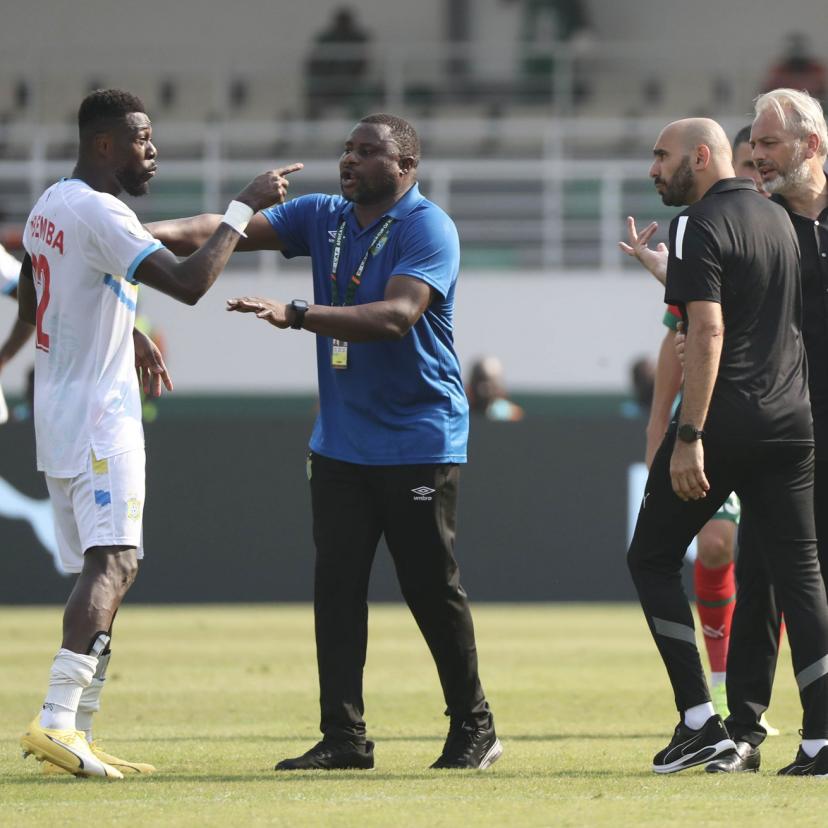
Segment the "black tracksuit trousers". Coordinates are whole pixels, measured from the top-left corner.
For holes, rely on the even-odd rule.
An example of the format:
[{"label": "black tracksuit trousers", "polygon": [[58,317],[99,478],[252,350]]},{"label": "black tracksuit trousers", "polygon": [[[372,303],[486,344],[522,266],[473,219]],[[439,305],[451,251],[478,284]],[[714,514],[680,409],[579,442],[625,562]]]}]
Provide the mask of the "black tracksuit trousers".
[{"label": "black tracksuit trousers", "polygon": [[314,608],[321,711],[321,730],[326,738],[363,743],[366,737],[362,681],[367,649],[368,591],[370,571],[380,537],[384,536],[394,562],[402,594],[424,637],[437,667],[449,716],[482,723],[488,720],[488,708],[479,679],[474,629],[467,596],[461,585],[454,549],[459,466],[455,464],[383,466],[357,465],[310,453],[309,466],[314,538],[316,549]]},{"label": "black tracksuit trousers", "polygon": [[[732,738],[758,746],[767,734],[759,723],[762,713],[769,707],[778,654],[781,615],[765,553],[761,552],[764,540],[757,522],[748,510],[743,510],[739,533],[739,553],[736,564],[737,602],[733,617],[727,668],[728,706],[731,712],[726,724]],[[815,467],[814,508],[818,554],[823,580],[828,586],[828,460],[817,460]]]},{"label": "black tracksuit trousers", "polygon": [[[787,443],[723,443],[708,435],[704,438],[705,472],[711,487],[705,499],[683,502],[672,490],[669,469],[676,427],[672,427],[654,458],[627,561],[649,626],[666,667],[679,712],[710,700],[695,639],[693,615],[681,581],[682,562],[687,546],[732,491],[736,491],[763,540],[759,550],[742,550],[747,555],[759,554],[774,588],[777,605],[785,616],[803,711],[803,738],[828,738],[828,602],[818,563],[813,506],[814,457],[813,446]],[[731,648],[738,631],[731,632]]]}]

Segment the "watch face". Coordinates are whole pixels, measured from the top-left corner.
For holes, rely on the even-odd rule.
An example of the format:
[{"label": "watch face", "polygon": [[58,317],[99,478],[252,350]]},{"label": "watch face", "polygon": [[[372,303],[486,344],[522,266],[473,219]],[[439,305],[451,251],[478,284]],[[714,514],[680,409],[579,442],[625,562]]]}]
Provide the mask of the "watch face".
[{"label": "watch face", "polygon": [[290,306],[294,311],[294,320],[290,327],[294,329],[302,329],[304,317],[309,307],[308,301],[302,300],[292,300]]},{"label": "watch face", "polygon": [[700,433],[693,425],[685,424],[678,428],[678,438],[685,442],[693,442],[699,439]]}]

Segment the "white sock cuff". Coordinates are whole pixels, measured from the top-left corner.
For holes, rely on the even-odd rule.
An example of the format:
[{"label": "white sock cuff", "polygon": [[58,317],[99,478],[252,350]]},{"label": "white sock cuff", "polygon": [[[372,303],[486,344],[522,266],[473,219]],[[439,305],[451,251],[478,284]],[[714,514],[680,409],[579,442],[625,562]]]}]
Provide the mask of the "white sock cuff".
[{"label": "white sock cuff", "polygon": [[828,745],[828,739],[803,739],[801,743],[802,750],[811,758],[814,758],[821,749]]},{"label": "white sock cuff", "polygon": [[80,700],[84,688],[77,684],[66,684],[49,685],[44,704],[66,709],[73,712],[77,710]]},{"label": "white sock cuff", "polygon": [[684,711],[683,716],[683,720],[686,726],[693,730],[698,730],[702,728],[709,718],[716,714],[711,702],[707,702],[690,708]]},{"label": "white sock cuff", "polygon": [[89,686],[95,673],[98,660],[96,656],[83,655],[61,648],[54,659],[50,673],[50,686],[65,684],[73,684],[78,685],[82,688]]}]

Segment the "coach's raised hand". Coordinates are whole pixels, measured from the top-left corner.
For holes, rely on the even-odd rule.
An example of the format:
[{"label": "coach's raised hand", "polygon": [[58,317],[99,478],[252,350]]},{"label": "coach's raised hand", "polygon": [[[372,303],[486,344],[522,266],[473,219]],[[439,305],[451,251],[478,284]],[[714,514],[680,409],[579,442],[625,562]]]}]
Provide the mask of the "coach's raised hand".
[{"label": "coach's raised hand", "polygon": [[286,176],[303,169],[303,163],[295,163],[284,167],[269,170],[253,179],[241,192],[235,199],[249,206],[256,212],[271,206],[282,203],[286,200],[289,182]]},{"label": "coach's raised hand", "polygon": [[648,247],[648,243],[656,231],[659,225],[654,221],[638,233],[634,217],[627,217],[626,222],[628,237],[628,243],[619,240],[619,247],[625,254],[636,259],[662,284],[666,284],[666,276],[668,253],[668,249],[665,244],[659,243],[654,250]]}]

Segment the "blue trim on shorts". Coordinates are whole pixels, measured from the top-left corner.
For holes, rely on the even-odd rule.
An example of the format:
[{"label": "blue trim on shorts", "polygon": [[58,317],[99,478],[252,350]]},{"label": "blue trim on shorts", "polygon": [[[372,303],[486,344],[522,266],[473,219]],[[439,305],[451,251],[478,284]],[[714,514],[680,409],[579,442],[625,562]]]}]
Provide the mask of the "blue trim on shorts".
[{"label": "blue trim on shorts", "polygon": [[94,490],[95,501],[97,505],[101,507],[106,506],[111,504],[111,492],[104,490],[98,490]]}]

